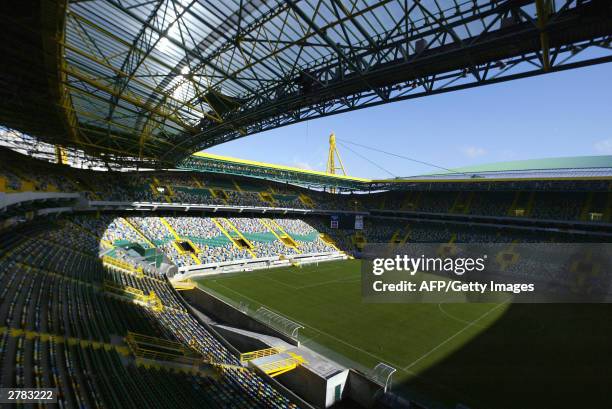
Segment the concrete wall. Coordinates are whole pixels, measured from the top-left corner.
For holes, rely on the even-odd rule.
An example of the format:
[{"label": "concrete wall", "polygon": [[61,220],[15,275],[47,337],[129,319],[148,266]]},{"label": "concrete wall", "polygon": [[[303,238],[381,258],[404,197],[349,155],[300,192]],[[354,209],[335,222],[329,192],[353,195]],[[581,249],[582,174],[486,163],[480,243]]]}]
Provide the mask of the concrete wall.
[{"label": "concrete wall", "polygon": [[54,207],[60,201],[68,202],[76,200],[82,197],[77,193],[42,192],[20,192],[18,193],[0,193],[0,208],[6,207],[22,203],[35,202],[47,202],[54,203]]},{"label": "concrete wall", "polygon": [[312,372],[301,366],[300,366],[295,369],[279,376],[276,379],[281,383],[319,408],[326,408],[326,380]]},{"label": "concrete wall", "polygon": [[343,397],[347,397],[356,402],[358,402],[366,408],[373,408],[376,406],[376,402],[379,396],[383,395],[383,387],[356,371],[350,369],[344,391]]},{"label": "concrete wall", "polygon": [[299,343],[292,338],[282,333],[251,317],[222,300],[207,292],[198,288],[192,290],[182,291],[181,294],[187,302],[218,322],[227,325],[279,338],[286,342],[297,346]]},{"label": "concrete wall", "polygon": [[238,350],[243,353],[263,349],[269,348],[270,346],[261,340],[253,337],[250,337],[244,334],[237,333],[234,331],[218,326],[214,326],[215,330],[229,342]]},{"label": "concrete wall", "polygon": [[344,391],[346,388],[347,380],[350,372],[349,370],[345,370],[327,379],[326,390],[326,408],[331,406],[337,402],[335,394],[335,390],[338,385],[340,388],[340,399],[344,398]]},{"label": "concrete wall", "polygon": [[315,409],[315,406],[305,400],[301,397],[293,390],[288,388],[282,383],[277,380],[277,378],[273,378],[264,373],[261,369],[255,367],[254,369],[261,377],[265,379],[278,391],[290,400],[295,403],[301,408],[308,409]]},{"label": "concrete wall", "polygon": [[335,396],[335,389],[338,384],[341,388],[341,399],[345,397],[346,382],[349,374],[349,370],[341,371],[334,375],[326,379],[318,375],[303,367],[298,368],[277,377],[279,381],[301,396],[302,396],[315,405],[320,408],[328,408],[337,403]]}]

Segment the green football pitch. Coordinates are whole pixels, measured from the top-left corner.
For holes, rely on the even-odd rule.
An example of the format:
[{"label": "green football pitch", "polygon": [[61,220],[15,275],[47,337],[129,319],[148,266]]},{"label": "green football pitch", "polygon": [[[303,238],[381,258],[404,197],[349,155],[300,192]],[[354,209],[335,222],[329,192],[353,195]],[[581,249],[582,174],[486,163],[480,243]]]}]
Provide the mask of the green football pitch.
[{"label": "green football pitch", "polygon": [[339,362],[365,370],[382,361],[396,368],[392,389],[396,393],[425,402],[430,406],[454,408],[460,402],[471,408],[524,408],[573,407],[590,408],[610,407],[609,389],[612,370],[612,308],[605,304],[576,305],[544,304],[535,305],[517,304],[373,304],[361,302],[360,261],[352,260],[307,266],[274,269],[213,276],[197,279],[199,286],[235,303],[247,304],[251,310],[264,306],[302,325],[300,340],[306,345]]}]

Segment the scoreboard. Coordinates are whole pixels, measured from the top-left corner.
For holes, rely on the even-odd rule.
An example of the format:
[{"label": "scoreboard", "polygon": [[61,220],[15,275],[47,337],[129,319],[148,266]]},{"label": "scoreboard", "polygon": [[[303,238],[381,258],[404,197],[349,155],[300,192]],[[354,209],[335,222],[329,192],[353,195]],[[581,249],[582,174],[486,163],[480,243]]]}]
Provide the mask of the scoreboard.
[{"label": "scoreboard", "polygon": [[338,229],[353,230],[351,229],[359,230],[363,229],[364,220],[364,216],[362,215],[333,214],[330,218],[330,227],[333,229]]}]

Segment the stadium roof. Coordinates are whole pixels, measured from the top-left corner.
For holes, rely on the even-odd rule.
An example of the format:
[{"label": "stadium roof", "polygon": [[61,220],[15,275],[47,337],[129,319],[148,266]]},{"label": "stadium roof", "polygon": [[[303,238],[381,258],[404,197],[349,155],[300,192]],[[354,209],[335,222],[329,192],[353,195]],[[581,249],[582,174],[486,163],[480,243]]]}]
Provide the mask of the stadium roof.
[{"label": "stadium roof", "polygon": [[282,182],[322,188],[327,187],[335,187],[353,190],[361,190],[372,181],[369,179],[340,175],[329,174],[325,172],[254,161],[201,152],[193,155],[179,164],[179,168],[184,169],[218,173],[253,177]]},{"label": "stadium roof", "polygon": [[612,156],[591,156],[537,159],[495,163],[459,168],[443,173],[420,175],[402,178],[388,179],[370,179],[330,174],[320,171],[309,170],[200,152],[181,162],[178,167],[182,169],[253,177],[313,187],[331,187],[349,190],[362,191],[384,189],[391,189],[403,183],[444,182],[510,181],[515,180],[551,180],[612,179]]},{"label": "stadium roof", "polygon": [[612,179],[612,156],[581,156],[577,157],[570,157],[535,159],[494,163],[458,168],[442,173],[428,174],[402,178],[372,181],[373,184],[385,184],[419,182],[443,182],[448,181],[465,182],[519,180],[560,180],[571,179],[575,180],[588,179]]},{"label": "stadium roof", "polygon": [[0,99],[0,123],[54,144],[77,147],[111,161],[137,161],[166,166],[180,162],[194,152],[233,139],[296,122],[398,100],[413,98],[604,62],[612,61],[611,37],[612,31],[611,3],[602,0],[555,2],[536,0],[491,1],[485,0],[410,1],[398,0],[355,1],[327,0],[58,0],[25,0],[2,3],[3,30]]},{"label": "stadium roof", "polygon": [[522,160],[492,163],[452,169],[446,174],[459,173],[474,173],[493,172],[516,171],[530,171],[539,170],[552,171],[556,170],[560,171],[572,169],[608,169],[612,168],[612,156],[604,155],[599,156],[588,156],[562,157],[535,159]]}]

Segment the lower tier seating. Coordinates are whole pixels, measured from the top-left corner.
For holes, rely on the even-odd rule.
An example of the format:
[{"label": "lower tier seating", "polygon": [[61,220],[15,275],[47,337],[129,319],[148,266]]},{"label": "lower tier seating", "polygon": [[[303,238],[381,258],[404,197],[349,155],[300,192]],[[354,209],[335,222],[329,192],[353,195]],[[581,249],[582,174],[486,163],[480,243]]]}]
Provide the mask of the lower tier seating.
[{"label": "lower tier seating", "polygon": [[[239,365],[239,360],[219,339],[190,315],[179,296],[163,277],[137,274],[117,268],[105,267],[98,255],[98,246],[89,244],[87,232],[64,222],[29,226],[0,235],[0,387],[57,387],[59,392],[58,403],[49,406],[64,408],[202,408],[295,408],[293,404],[256,374],[248,370],[233,369],[222,365]],[[143,366],[131,353],[124,340],[129,331],[181,343],[202,356],[202,362],[212,363],[216,376],[206,376],[188,371],[173,371],[161,365]],[[115,288],[131,288],[146,294],[155,293],[164,308],[155,309],[120,294],[108,291],[109,282]]]}]

